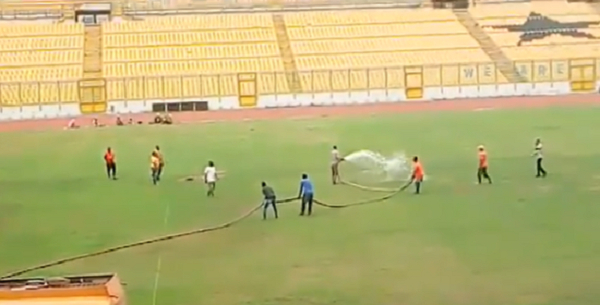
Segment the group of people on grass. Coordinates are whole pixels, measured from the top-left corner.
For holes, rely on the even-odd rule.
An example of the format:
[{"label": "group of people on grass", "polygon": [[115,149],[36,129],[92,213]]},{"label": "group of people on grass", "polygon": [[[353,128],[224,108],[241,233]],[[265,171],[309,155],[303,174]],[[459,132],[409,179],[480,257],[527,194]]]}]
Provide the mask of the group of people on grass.
[{"label": "group of people on grass", "polygon": [[[314,186],[307,173],[303,173],[301,177],[298,197],[301,201],[301,207],[300,216],[311,215],[314,198]],[[277,197],[274,188],[263,181],[261,184],[263,199],[263,219],[267,219],[267,211],[270,207],[273,210],[275,218],[278,218],[277,203]],[[164,157],[158,145],[157,144],[151,154],[150,162],[151,176],[153,184],[156,185],[160,180],[165,164]],[[204,170],[202,178],[207,187],[207,197],[215,197],[216,184],[220,177],[213,161],[209,161]],[[479,145],[477,149],[478,151],[478,158],[477,181],[480,185],[483,179],[487,180],[489,184],[492,184],[492,179],[488,171],[489,165],[487,152],[483,145]],[[407,186],[414,183],[415,189],[415,194],[420,194],[425,174],[423,167],[418,156],[412,158],[413,163],[411,176]],[[339,172],[339,164],[345,160],[340,154],[337,146],[333,146],[331,153],[332,158],[331,167],[331,177],[333,185],[342,183]],[[117,180],[117,169],[115,152],[109,146],[104,155],[104,159],[106,166],[106,171],[109,179]],[[541,138],[537,138],[535,142],[533,155],[536,161],[536,177],[546,177],[547,173],[542,164],[543,158]],[[184,179],[188,181],[196,180],[193,176]]]}]

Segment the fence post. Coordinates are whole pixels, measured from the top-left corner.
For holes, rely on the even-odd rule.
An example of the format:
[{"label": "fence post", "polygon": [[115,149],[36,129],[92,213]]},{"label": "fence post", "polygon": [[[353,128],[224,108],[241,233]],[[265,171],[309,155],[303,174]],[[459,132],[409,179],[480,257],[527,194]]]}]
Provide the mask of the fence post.
[{"label": "fence post", "polygon": [[[217,77],[218,92],[217,93],[219,97],[219,107],[221,107],[222,98],[221,81],[221,74],[218,74]],[[239,96],[239,91],[238,93]],[[239,88],[237,89],[239,90]]]},{"label": "fence post", "polygon": [[127,103],[129,99],[128,97],[127,82],[127,78],[121,78],[121,79],[123,82],[123,92],[124,94],[125,104],[127,107]]},{"label": "fence post", "polygon": [[161,76],[161,97],[163,100],[164,103],[166,92],[165,88],[166,88],[165,76]]},{"label": "fence post", "polygon": [[274,86],[275,100],[278,101],[278,94],[279,96],[278,87],[278,78],[279,80],[278,74],[279,76],[278,72],[273,72],[274,76]]},{"label": "fence post", "polygon": [[[59,109],[62,109],[62,101],[60,81],[56,81],[57,89],[57,96],[58,100],[57,102],[59,103],[60,107]],[[79,90],[78,86],[76,85],[77,90]]]},{"label": "fence post", "polygon": [[38,82],[36,82],[37,86],[37,101],[40,111],[41,109],[42,104],[41,99],[41,84],[38,80]]},{"label": "fence post", "polygon": [[[148,78],[145,76],[143,76],[141,80],[142,84],[142,96],[141,96],[144,102],[145,105],[147,98],[146,88],[147,90],[147,82]],[[137,78],[138,80],[140,79],[138,78]]]},{"label": "fence post", "polygon": [[18,100],[20,107],[21,113],[23,112],[23,108],[22,91],[22,84],[20,81],[18,84]]},{"label": "fence post", "polygon": [[384,68],[384,81],[385,91],[386,101],[389,96],[388,85],[388,68]]},{"label": "fence post", "polygon": [[328,72],[328,81],[329,85],[330,97],[332,98],[334,97],[333,80],[333,70],[329,69]]},{"label": "fence post", "polygon": [[200,98],[204,99],[205,95],[204,97],[203,83],[202,79],[203,81],[203,76],[201,74],[197,75],[197,76],[199,80],[200,86]]},{"label": "fence post", "polygon": [[184,84],[183,75],[181,75],[180,78],[180,99],[183,101],[184,96],[183,91],[184,86],[182,85]]},{"label": "fence post", "polygon": [[367,84],[366,82],[367,96],[371,97],[370,96],[371,91],[370,76],[370,68],[367,68],[365,72],[366,74],[366,78]]}]

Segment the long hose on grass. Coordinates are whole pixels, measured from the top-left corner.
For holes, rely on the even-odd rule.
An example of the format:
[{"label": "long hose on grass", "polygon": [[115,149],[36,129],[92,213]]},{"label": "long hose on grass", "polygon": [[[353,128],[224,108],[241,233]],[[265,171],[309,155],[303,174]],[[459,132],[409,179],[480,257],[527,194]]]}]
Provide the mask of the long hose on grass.
[{"label": "long hose on grass", "polygon": [[[210,227],[203,228],[177,233],[170,234],[149,239],[117,246],[98,251],[60,259],[39,265],[11,272],[7,274],[0,276],[0,279],[6,279],[22,275],[31,272],[45,269],[71,262],[112,253],[123,250],[155,243],[176,239],[187,236],[210,232],[228,228],[250,217],[253,213],[262,208],[262,204],[259,204],[242,215],[228,222]],[[376,198],[345,204],[329,204],[316,199],[314,200],[315,204],[328,208],[344,208],[380,202],[390,199],[407,188],[411,184],[409,183],[399,188],[394,189],[374,188],[348,182],[342,182],[342,184],[368,191],[377,192],[386,192],[390,193]],[[284,198],[286,199],[277,200],[277,204],[283,204],[300,200],[296,197]]]}]

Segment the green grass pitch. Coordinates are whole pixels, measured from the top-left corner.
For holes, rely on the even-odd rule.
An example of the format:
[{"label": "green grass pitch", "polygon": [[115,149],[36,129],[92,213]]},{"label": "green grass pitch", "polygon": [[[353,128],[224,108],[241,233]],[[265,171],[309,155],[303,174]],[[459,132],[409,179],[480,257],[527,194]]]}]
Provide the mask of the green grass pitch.
[{"label": "green grass pitch", "polygon": [[[159,305],[320,304],[372,305],[376,304],[471,305],[505,304],[597,304],[600,294],[600,110],[593,108],[551,108],[470,112],[435,112],[388,115],[365,118],[337,118],[295,121],[270,121],[92,130],[66,132],[0,133],[0,273],[4,273],[48,261],[164,234],[217,224],[234,218],[260,203],[259,184],[263,179],[273,185],[280,196],[296,195],[300,173],[308,172],[315,182],[318,199],[337,204],[380,195],[329,183],[328,168],[330,145],[337,144],[345,154],[362,148],[388,153],[400,150],[421,156],[429,179],[420,197],[405,192],[386,202],[346,209],[327,209],[317,206],[313,218],[298,218],[299,204],[280,206],[280,220],[262,221],[259,213],[229,229],[146,246],[50,268],[29,275],[58,275],[117,271],[125,282],[130,304]],[[206,199],[202,184],[177,182],[179,177],[200,172],[209,158],[228,173],[217,189],[217,198]],[[155,144],[160,144],[168,161],[164,181],[158,186],[152,186],[148,176],[149,153]],[[485,144],[489,151],[494,185],[475,185],[477,144]],[[531,149],[535,136],[544,139],[549,178],[535,179]],[[108,145],[117,152],[120,181],[109,181],[105,176],[101,156]]]}]

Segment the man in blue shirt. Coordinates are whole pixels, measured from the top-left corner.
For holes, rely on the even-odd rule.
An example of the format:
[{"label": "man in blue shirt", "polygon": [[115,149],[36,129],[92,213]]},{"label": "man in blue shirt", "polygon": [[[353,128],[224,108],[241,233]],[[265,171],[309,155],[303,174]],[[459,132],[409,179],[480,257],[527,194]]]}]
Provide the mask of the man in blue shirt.
[{"label": "man in blue shirt", "polygon": [[314,190],[312,182],[309,179],[307,174],[302,174],[302,179],[300,183],[300,188],[298,198],[301,199],[301,211],[300,216],[303,216],[307,207],[308,207],[308,215],[310,216],[312,212],[312,207],[314,194]]}]

